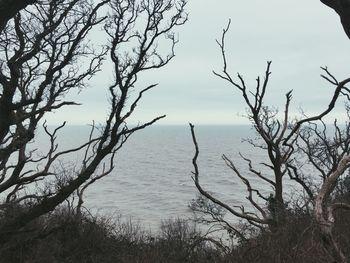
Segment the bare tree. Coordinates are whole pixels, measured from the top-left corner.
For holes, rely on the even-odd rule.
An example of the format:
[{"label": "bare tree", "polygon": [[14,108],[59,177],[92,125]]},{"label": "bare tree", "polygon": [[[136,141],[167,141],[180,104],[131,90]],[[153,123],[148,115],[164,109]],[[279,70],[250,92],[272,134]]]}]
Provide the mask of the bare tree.
[{"label": "bare tree", "polygon": [[[34,219],[53,210],[75,192],[78,192],[80,208],[84,190],[95,181],[111,173],[116,153],[133,133],[152,124],[165,116],[160,116],[138,126],[128,127],[127,122],[145,93],[157,85],[155,84],[143,86],[137,82],[140,73],[165,66],[174,56],[174,47],[177,42],[174,29],[187,21],[185,10],[186,0],[142,0],[138,1],[126,0],[119,1],[105,0],[94,5],[94,1],[71,0],[41,1],[24,9],[9,20],[0,36],[0,96],[0,188],[0,192],[6,195],[2,210],[9,206],[25,204],[25,209],[21,209],[15,217],[0,223],[0,241],[6,243],[16,232]],[[105,123],[99,126],[93,124],[90,135],[84,144],[68,149],[59,149],[56,138],[65,123],[51,131],[45,121],[43,127],[48,139],[50,147],[46,154],[40,155],[34,149],[30,149],[29,144],[35,137],[40,124],[47,113],[68,105],[78,105],[75,101],[67,100],[71,91],[85,88],[89,79],[100,71],[104,59],[108,59],[114,64],[113,71],[114,80],[107,88],[109,95],[109,109]],[[91,30],[103,26],[107,41],[103,47],[97,47],[90,44],[89,34]],[[84,156],[80,164],[70,167],[57,168],[64,156],[81,151]],[[168,53],[160,53],[157,47],[165,41],[169,43]],[[131,99],[129,94],[136,91],[138,95]],[[103,9],[108,15],[99,15]],[[36,185],[42,186],[39,190]]]},{"label": "bare tree", "polygon": [[[221,51],[223,62],[223,69],[221,73],[214,72],[215,75],[232,85],[241,95],[247,107],[247,115],[259,139],[247,140],[253,147],[263,150],[266,154],[267,162],[261,161],[258,168],[255,160],[251,160],[240,153],[241,159],[247,163],[247,171],[241,171],[234,162],[225,155],[221,157],[237,178],[245,187],[250,208],[246,206],[237,206],[221,200],[201,186],[199,168],[197,163],[199,148],[194,129],[194,125],[190,124],[192,137],[195,148],[195,154],[193,158],[193,180],[201,195],[212,203],[202,201],[202,205],[198,204],[192,205],[199,212],[213,218],[206,223],[219,223],[232,231],[242,240],[242,234],[235,224],[225,221],[223,210],[259,229],[274,231],[284,224],[288,215],[288,201],[285,197],[285,188],[283,180],[287,176],[303,189],[306,194],[304,198],[304,205],[311,207],[322,236],[322,243],[332,258],[338,262],[345,262],[345,257],[332,233],[334,225],[334,210],[339,209],[350,209],[349,204],[339,203],[331,197],[340,177],[349,166],[349,154],[350,140],[349,125],[342,131],[335,120],[334,131],[334,139],[330,139],[327,128],[322,119],[333,110],[341,95],[347,100],[349,99],[349,90],[346,86],[350,81],[350,77],[340,82],[325,68],[321,68],[323,72],[321,76],[335,88],[327,108],[319,114],[312,117],[304,116],[297,121],[291,116],[289,110],[292,94],[290,90],[285,96],[284,113],[279,116],[278,111],[274,108],[263,105],[271,73],[270,69],[271,61],[267,65],[263,80],[259,76],[256,80],[256,85],[252,90],[247,86],[241,74],[237,74],[237,81],[229,74],[225,52],[225,37],[230,25],[226,27],[223,31],[221,41],[217,41]],[[268,195],[264,194],[249,181],[248,173],[267,185],[274,190]],[[317,123],[321,123],[322,130]]]},{"label": "bare tree", "polygon": [[[322,235],[322,242],[325,248],[336,262],[347,262],[346,257],[339,245],[336,236],[334,236],[334,228],[337,220],[335,212],[343,209],[350,210],[350,203],[346,200],[342,200],[334,194],[335,190],[346,170],[348,170],[350,162],[350,128],[349,123],[346,123],[345,128],[340,128],[336,120],[333,126],[327,125],[320,119],[319,124],[311,122],[300,130],[300,139],[297,145],[297,151],[303,155],[305,160],[303,165],[298,164],[294,171],[295,175],[303,180],[312,180],[317,175],[321,183],[313,183],[317,186],[314,192],[315,194],[311,200],[313,204],[313,214]],[[349,118],[349,109],[347,106],[347,115]],[[292,160],[297,163],[296,159]],[[310,173],[312,170],[314,174]]]},{"label": "bare tree", "polygon": [[[273,177],[264,174],[254,167],[253,161],[241,155],[243,159],[247,162],[249,172],[253,174],[268,184],[274,189],[273,200],[269,196],[265,196],[252,186],[246,176],[242,174],[233,162],[224,154],[223,159],[228,166],[241,181],[245,186],[248,193],[247,198],[257,212],[252,211],[248,211],[243,207],[234,208],[227,205],[214,198],[212,195],[202,189],[199,183],[199,172],[196,166],[196,157],[194,158],[193,163],[195,167],[194,176],[194,181],[200,192],[215,203],[225,207],[231,213],[236,216],[259,226],[264,225],[276,226],[284,222],[284,216],[285,202],[283,196],[283,177],[287,172],[287,162],[292,152],[292,148],[283,144],[288,128],[289,123],[288,120],[289,116],[288,111],[291,98],[291,92],[286,93],[285,115],[283,120],[279,121],[276,117],[277,112],[262,104],[263,102],[271,72],[270,70],[271,62],[267,62],[267,66],[263,80],[259,76],[256,80],[256,87],[254,92],[248,89],[242,75],[238,74],[238,79],[237,83],[228,72],[225,51],[225,37],[230,25],[229,23],[227,28],[223,30],[221,41],[217,41],[220,48],[224,64],[222,73],[213,72],[215,75],[231,84],[240,92],[248,108],[248,117],[261,139],[260,143],[249,139],[249,143],[256,147],[267,151],[269,162],[261,164],[272,171]],[[256,197],[262,198],[266,202],[270,200],[274,205],[270,213],[261,206],[261,202],[256,202]],[[198,155],[198,148],[195,137],[193,124],[191,125],[192,137],[196,147],[196,152]]]}]

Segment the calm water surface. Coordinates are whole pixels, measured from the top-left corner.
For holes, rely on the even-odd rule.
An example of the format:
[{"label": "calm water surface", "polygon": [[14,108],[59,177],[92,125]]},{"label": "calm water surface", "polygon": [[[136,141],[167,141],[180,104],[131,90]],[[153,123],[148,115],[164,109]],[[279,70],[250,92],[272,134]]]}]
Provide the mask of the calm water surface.
[{"label": "calm water surface", "polygon": [[[86,191],[85,203],[86,207],[104,214],[112,214],[116,213],[140,222],[145,228],[157,229],[162,220],[171,218],[192,216],[187,204],[197,196],[197,191],[191,178],[192,164],[192,159],[194,152],[194,147],[191,138],[189,126],[153,126],[133,134],[116,156],[116,167],[112,174],[97,182]],[[239,156],[239,152],[250,158],[256,163],[264,161],[264,154],[241,139],[249,137],[254,138],[255,134],[249,126],[197,126],[196,131],[200,152],[198,163],[200,168],[201,180],[203,187],[221,198],[234,205],[239,205],[245,203],[244,187],[238,179],[225,164],[221,157],[224,153],[233,160],[242,173],[252,180],[253,185],[265,192],[271,191],[268,187],[247,173],[247,164]],[[62,149],[83,142],[88,135],[89,128],[81,126],[65,127],[65,132],[58,137]]]}]

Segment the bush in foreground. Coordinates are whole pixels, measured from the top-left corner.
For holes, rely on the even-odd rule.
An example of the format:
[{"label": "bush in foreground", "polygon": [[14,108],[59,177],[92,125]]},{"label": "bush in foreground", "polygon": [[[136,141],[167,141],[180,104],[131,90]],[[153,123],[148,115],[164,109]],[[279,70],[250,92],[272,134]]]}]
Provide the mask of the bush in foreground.
[{"label": "bush in foreground", "polygon": [[[104,262],[119,262],[123,263],[140,262],[150,263],[165,262],[219,262],[243,262],[332,262],[318,240],[318,228],[308,213],[301,211],[290,211],[287,222],[274,232],[267,231],[261,231],[247,241],[232,246],[225,250],[221,249],[228,244],[215,243],[201,233],[191,222],[179,219],[166,221],[162,223],[159,233],[155,235],[143,230],[139,225],[123,221],[119,218],[115,219],[93,216],[89,214],[78,214],[66,208],[60,208],[54,212],[33,222],[11,240],[6,247],[1,247],[0,262],[20,262],[33,263],[50,262],[54,263],[77,262],[91,263]],[[337,226],[335,234],[347,255],[350,255],[350,212],[343,212],[337,214]],[[1,222],[19,209],[26,209],[17,207],[6,210],[2,215]]]}]

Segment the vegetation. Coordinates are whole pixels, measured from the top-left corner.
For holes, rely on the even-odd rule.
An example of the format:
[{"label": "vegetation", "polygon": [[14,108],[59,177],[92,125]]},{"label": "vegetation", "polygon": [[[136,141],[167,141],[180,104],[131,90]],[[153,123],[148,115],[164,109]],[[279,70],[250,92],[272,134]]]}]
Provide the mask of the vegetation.
[{"label": "vegetation", "polygon": [[[11,7],[10,17],[2,15],[0,40],[0,193],[4,199],[1,204],[1,209],[15,206],[26,207],[0,223],[0,245],[6,245],[29,223],[54,210],[63,202],[75,195],[77,199],[76,210],[80,211],[83,201],[83,195],[88,186],[111,173],[115,165],[115,154],[133,133],[152,124],[165,116],[159,116],[145,123],[130,127],[127,122],[145,93],[157,84],[139,85],[137,81],[141,73],[162,68],[174,57],[174,47],[178,41],[173,30],[187,21],[187,15],[184,10],[187,1],[117,0],[92,1],[72,0],[42,1],[1,1],[2,7]],[[53,130],[49,129],[45,120],[46,113],[79,103],[69,100],[70,93],[86,88],[90,79],[100,71],[104,60],[109,60],[112,82],[105,89],[109,95],[108,108],[104,123],[98,125],[93,122],[90,135],[82,145],[76,145],[68,149],[61,149],[56,141],[57,135],[65,126],[66,122]],[[41,128],[46,134],[49,148],[45,154],[30,147],[38,132]],[[96,29],[103,29],[105,42],[101,45],[93,44],[89,35]],[[61,163],[65,157],[78,152],[84,157],[73,167]],[[160,53],[157,48],[164,45],[164,49]]]},{"label": "vegetation", "polygon": [[[349,117],[350,90],[346,86],[350,81],[350,77],[340,81],[325,67],[321,68],[323,72],[320,76],[333,87],[334,91],[325,110],[315,116],[309,116],[304,111],[301,117],[291,116],[290,109],[292,98],[292,90],[285,94],[284,112],[280,114],[276,107],[265,104],[265,99],[271,74],[271,60],[267,64],[264,76],[256,78],[256,84],[254,88],[249,87],[239,72],[236,78],[230,74],[226,53],[225,38],[230,26],[230,22],[223,31],[221,40],[217,41],[222,55],[223,67],[221,72],[214,71],[215,75],[226,82],[239,92],[247,108],[247,117],[256,133],[257,138],[247,140],[252,147],[264,151],[267,160],[258,163],[239,152],[242,159],[247,165],[247,171],[240,170],[237,165],[224,154],[222,158],[234,175],[245,187],[248,204],[240,206],[221,200],[208,190],[204,189],[200,182],[200,170],[197,163],[199,152],[199,144],[196,138],[194,124],[189,124],[195,149],[195,154],[192,161],[194,169],[192,178],[200,194],[199,198],[190,205],[193,211],[199,215],[197,221],[210,225],[217,225],[240,240],[247,241],[251,238],[250,232],[238,227],[227,220],[224,216],[228,213],[249,225],[248,229],[263,233],[267,231],[273,234],[282,235],[281,231],[292,221],[298,225],[298,220],[295,221],[293,215],[300,206],[304,210],[310,222],[315,222],[319,235],[317,243],[322,245],[326,252],[325,257],[328,261],[341,262],[347,262],[346,249],[336,231],[337,223],[341,224],[338,210],[350,210],[350,203],[346,200],[339,201],[335,196],[336,189],[340,181],[346,177],[350,163],[350,127],[349,120],[341,126],[335,118],[333,125],[326,125],[322,119],[334,109],[336,103],[344,98],[346,105],[345,114]],[[340,16],[345,32],[349,33],[348,15],[349,1],[321,1],[326,5],[334,9]],[[286,176],[303,190],[303,195],[299,197],[300,204],[296,207],[290,205],[292,200],[287,200],[285,186]],[[263,184],[267,185],[272,191],[266,194],[260,186],[252,184],[248,175],[253,176]],[[278,256],[280,252],[276,252],[270,255]],[[287,260],[278,258],[278,262]]]},{"label": "vegetation", "polygon": [[[273,232],[266,230],[253,233],[249,239],[231,245],[226,241],[219,243],[205,235],[192,222],[178,219],[163,222],[159,233],[152,234],[142,229],[139,225],[114,217],[101,217],[93,216],[88,213],[78,214],[69,207],[60,207],[54,211],[33,221],[22,230],[21,234],[0,250],[1,262],[29,262],[33,263],[50,262],[89,262],[93,263],[102,262],[119,262],[123,263],[142,262],[148,263],[167,262],[211,262],[224,263],[235,262],[239,263],[252,262],[285,262],[289,263],[300,262],[310,262],[321,263],[332,262],[332,259],[319,241],[320,233],[316,222],[311,214],[295,208],[288,211],[287,219],[284,226]],[[345,254],[350,256],[350,215],[349,211],[338,210],[337,215],[337,222],[334,233]],[[5,220],[22,208],[16,207],[3,213],[1,220]],[[350,202],[350,193],[346,192],[340,196]]]},{"label": "vegetation", "polygon": [[[241,154],[242,159],[247,165],[247,171],[240,171],[235,163],[223,154],[223,160],[245,187],[250,208],[225,203],[200,185],[200,172],[197,163],[199,152],[194,126],[190,125],[195,148],[193,180],[201,196],[190,205],[194,212],[201,215],[195,222],[218,225],[229,234],[221,239],[207,232],[203,233],[191,222],[177,219],[164,222],[158,235],[145,232],[139,226],[112,218],[92,216],[82,208],[84,191],[95,182],[113,172],[117,152],[134,132],[146,128],[165,116],[160,116],[140,125],[130,127],[127,122],[145,93],[157,85],[140,86],[138,80],[141,73],[166,66],[174,56],[174,48],[177,42],[174,29],[187,21],[186,0],[106,0],[100,1],[64,0],[19,1],[0,0],[0,192],[2,199],[0,206],[0,262],[299,262],[347,262],[350,257],[350,186],[349,182],[350,148],[350,124],[341,125],[335,120],[331,131],[322,118],[330,113],[340,99],[350,100],[349,78],[340,81],[325,67],[322,76],[335,90],[324,111],[314,116],[295,119],[289,114],[292,92],[286,92],[283,114],[264,104],[271,72],[271,62],[268,62],[263,78],[257,77],[255,88],[249,89],[240,73],[236,79],[230,75],[225,52],[225,39],[229,26],[224,29],[219,45],[223,61],[223,71],[213,73],[234,87],[241,95],[248,109],[247,115],[260,140],[247,140],[251,145],[266,152],[267,162],[259,164]],[[113,82],[105,88],[109,95],[109,109],[102,125],[92,124],[91,132],[85,143],[69,149],[60,149],[55,139],[65,123],[53,130],[49,129],[44,119],[47,113],[78,102],[68,100],[71,91],[84,89],[100,70],[105,59],[113,64]],[[339,14],[345,32],[349,37],[348,1],[320,0]],[[49,145],[48,151],[42,154],[30,148],[39,128],[45,131]],[[284,193],[286,176],[305,191],[297,201],[288,200]],[[60,166],[63,157],[81,151],[84,157],[75,167]],[[270,186],[274,190],[266,195],[248,181],[248,172]],[[101,46],[93,45],[88,36],[98,28],[103,28],[106,40]],[[225,219],[226,212],[242,220],[240,224],[234,224]],[[168,47],[168,53],[159,52],[158,45]],[[350,105],[346,104],[346,114],[350,117]]]}]

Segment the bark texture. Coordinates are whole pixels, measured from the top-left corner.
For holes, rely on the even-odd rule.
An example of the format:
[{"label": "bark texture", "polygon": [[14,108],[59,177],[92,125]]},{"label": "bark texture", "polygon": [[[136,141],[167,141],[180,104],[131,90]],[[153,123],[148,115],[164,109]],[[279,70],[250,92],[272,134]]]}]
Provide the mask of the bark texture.
[{"label": "bark texture", "polygon": [[335,262],[348,262],[343,252],[338,245],[336,240],[333,234],[333,230],[335,221],[332,206],[327,204],[327,200],[329,200],[330,195],[333,191],[336,185],[339,178],[346,170],[350,162],[350,155],[345,155],[339,163],[337,169],[326,179],[321,188],[315,200],[315,211],[314,209],[315,218],[319,226],[321,232],[323,244],[325,248],[332,256]]}]

